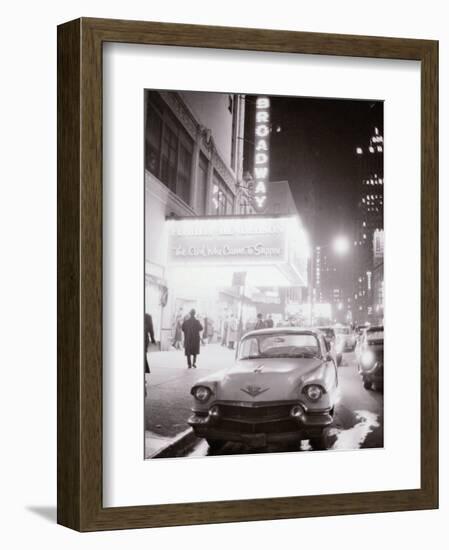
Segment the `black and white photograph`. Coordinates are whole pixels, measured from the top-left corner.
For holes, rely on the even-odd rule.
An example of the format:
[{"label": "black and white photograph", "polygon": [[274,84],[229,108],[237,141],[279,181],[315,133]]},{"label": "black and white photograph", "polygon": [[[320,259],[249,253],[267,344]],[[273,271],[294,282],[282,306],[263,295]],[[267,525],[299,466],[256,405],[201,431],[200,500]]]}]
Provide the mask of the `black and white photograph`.
[{"label": "black and white photograph", "polygon": [[278,96],[163,90],[144,90],[144,299],[144,387],[145,459],[273,453],[371,449],[384,447],[384,106],[381,100]]}]

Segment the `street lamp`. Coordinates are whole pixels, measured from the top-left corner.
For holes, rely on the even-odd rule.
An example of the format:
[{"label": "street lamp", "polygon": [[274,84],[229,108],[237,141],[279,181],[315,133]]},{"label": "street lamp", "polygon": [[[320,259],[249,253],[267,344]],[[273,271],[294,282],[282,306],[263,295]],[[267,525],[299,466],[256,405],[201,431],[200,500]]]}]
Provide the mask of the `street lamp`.
[{"label": "street lamp", "polygon": [[335,238],[333,242],[333,249],[336,253],[340,255],[344,255],[349,251],[350,245],[349,240],[346,236],[340,235]]}]

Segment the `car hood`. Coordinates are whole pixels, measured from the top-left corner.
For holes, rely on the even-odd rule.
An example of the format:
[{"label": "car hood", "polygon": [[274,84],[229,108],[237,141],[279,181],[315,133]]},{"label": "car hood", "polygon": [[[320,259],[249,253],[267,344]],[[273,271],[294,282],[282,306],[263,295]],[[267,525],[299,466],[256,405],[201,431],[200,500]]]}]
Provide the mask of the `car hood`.
[{"label": "car hood", "polygon": [[272,359],[256,359],[236,361],[234,366],[211,377],[205,378],[197,383],[212,384],[216,400],[247,401],[254,402],[296,399],[298,395],[298,389],[304,385],[309,379],[318,380],[324,378],[324,363],[322,359],[284,358],[274,358]]}]

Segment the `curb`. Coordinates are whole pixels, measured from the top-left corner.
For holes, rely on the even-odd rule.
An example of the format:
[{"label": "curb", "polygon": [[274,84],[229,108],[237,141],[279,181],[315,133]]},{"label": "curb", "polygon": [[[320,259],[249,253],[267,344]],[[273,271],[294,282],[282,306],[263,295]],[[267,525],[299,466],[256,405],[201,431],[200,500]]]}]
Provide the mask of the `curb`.
[{"label": "curb", "polygon": [[198,439],[193,432],[192,428],[188,428],[188,429],[176,436],[166,445],[149,456],[149,458],[173,458],[177,456],[181,451],[184,451],[193,446],[193,445]]}]

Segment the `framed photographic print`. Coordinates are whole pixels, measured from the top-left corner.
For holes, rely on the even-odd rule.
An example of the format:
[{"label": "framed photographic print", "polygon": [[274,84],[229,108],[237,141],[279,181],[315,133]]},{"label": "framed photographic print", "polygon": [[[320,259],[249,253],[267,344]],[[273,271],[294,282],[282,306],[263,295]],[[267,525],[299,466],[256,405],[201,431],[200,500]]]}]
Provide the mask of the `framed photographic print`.
[{"label": "framed photographic print", "polygon": [[80,531],[165,526],[437,508],[438,504],[437,191],[438,43],[432,41],[81,18],[58,27],[58,523]]}]

